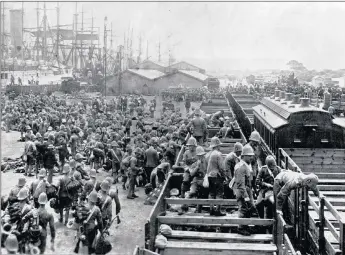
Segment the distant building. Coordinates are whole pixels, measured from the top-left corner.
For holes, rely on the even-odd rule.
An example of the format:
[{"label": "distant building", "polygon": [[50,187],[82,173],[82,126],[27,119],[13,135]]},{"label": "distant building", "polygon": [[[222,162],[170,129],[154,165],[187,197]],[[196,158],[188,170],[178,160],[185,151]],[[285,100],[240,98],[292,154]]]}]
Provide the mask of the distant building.
[{"label": "distant building", "polygon": [[332,78],[332,81],[336,83],[338,85],[340,86],[338,87],[345,88],[345,76],[342,77],[336,78]]}]

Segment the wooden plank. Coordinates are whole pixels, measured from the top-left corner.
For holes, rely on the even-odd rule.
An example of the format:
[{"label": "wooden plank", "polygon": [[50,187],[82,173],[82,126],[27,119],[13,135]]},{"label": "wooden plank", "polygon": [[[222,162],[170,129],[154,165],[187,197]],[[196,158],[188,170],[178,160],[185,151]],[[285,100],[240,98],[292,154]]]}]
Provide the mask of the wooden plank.
[{"label": "wooden plank", "polygon": [[288,153],[290,157],[307,156],[312,156],[312,155],[317,157],[321,156],[330,157],[345,157],[345,149],[333,149],[319,148],[315,149],[305,148],[284,148],[284,151]]},{"label": "wooden plank", "polygon": [[325,242],[326,252],[331,255],[341,255],[341,251],[337,248],[334,247],[334,244],[330,243],[328,239],[325,239]]},{"label": "wooden plank", "polygon": [[[331,179],[345,179],[345,173],[334,173],[324,172],[316,173],[314,172],[318,177],[320,179],[330,178]],[[304,171],[305,174],[309,174],[313,172],[311,172]]]},{"label": "wooden plank", "polygon": [[327,199],[325,199],[325,208],[327,208],[338,221],[341,221],[343,217],[344,216],[341,216],[332,203],[332,202]]},{"label": "wooden plank", "polygon": [[330,158],[324,159],[320,158],[308,157],[296,157],[292,159],[297,165],[304,164],[312,164],[319,165],[317,164],[324,165],[341,165],[345,163],[345,159],[343,158],[333,158],[335,159]]},{"label": "wooden plank", "polygon": [[318,185],[319,190],[322,191],[345,191],[345,185]]},{"label": "wooden plank", "polygon": [[314,201],[311,199],[310,198],[309,203],[316,212],[318,215],[319,213],[319,206],[314,202],[316,201]]},{"label": "wooden plank", "polygon": [[[345,197],[345,191],[322,191],[322,193],[323,195],[328,197],[332,197],[335,196],[333,197],[341,196]],[[309,191],[309,195],[314,196],[314,193],[311,191]]]},{"label": "wooden plank", "polygon": [[[331,221],[337,221],[339,220],[335,217],[334,216],[332,212],[330,211],[325,211],[324,213],[325,217],[329,219]],[[320,219],[319,218],[319,214],[318,216],[317,212],[313,211],[309,211],[309,213],[310,217],[311,217],[316,220]],[[337,215],[338,213],[339,217],[341,217],[345,218],[345,212],[337,212]]]},{"label": "wooden plank", "polygon": [[334,179],[320,179],[319,182],[319,184],[325,184],[332,183],[340,185],[339,184],[345,185],[345,178],[344,180]]},{"label": "wooden plank", "polygon": [[180,231],[173,230],[172,235],[167,238],[174,238],[179,239],[177,238],[192,239],[217,240],[234,241],[256,242],[268,242],[272,241],[272,234],[256,234],[249,236],[244,236],[239,234],[231,233],[219,233],[207,232],[185,231]]},{"label": "wooden plank", "polygon": [[334,227],[330,221],[326,218],[325,219],[325,224],[328,229],[333,235],[336,240],[339,240],[339,234],[338,232]]},{"label": "wooden plank", "polygon": [[[259,254],[263,252],[265,253],[269,252],[272,253],[277,251],[276,245],[272,244],[257,244],[247,243],[249,244],[241,243],[225,243],[205,242],[201,243],[185,242],[168,242],[167,246],[165,247],[165,251],[172,249],[185,250],[190,249],[188,250],[193,250],[199,254],[199,251],[203,250],[207,250],[210,252],[207,254],[212,254],[212,251],[225,251],[229,252],[233,251],[240,252],[247,252],[247,254]],[[167,254],[172,254],[171,252]],[[230,252],[226,254],[231,254]],[[163,253],[166,254],[168,253]]]},{"label": "wooden plank", "polygon": [[197,205],[212,205],[210,204],[219,205],[223,205],[234,206],[238,205],[235,199],[190,199],[172,198],[165,198],[166,203],[169,204],[178,204]]},{"label": "wooden plank", "polygon": [[[332,204],[332,206],[345,206],[345,199],[341,197],[327,197],[327,201],[330,202],[326,204],[328,205],[329,203]],[[310,200],[312,200],[318,204],[319,204],[319,201],[317,197],[310,197]]]},{"label": "wooden plank", "polygon": [[202,225],[225,224],[249,225],[251,225],[268,226],[273,225],[274,221],[273,219],[268,219],[246,218],[236,218],[227,216],[215,217],[211,216],[207,217],[199,216],[192,216],[194,217],[186,216],[182,215],[182,216],[175,217],[167,216],[158,216],[158,219],[161,224],[172,224],[183,225],[186,223],[194,223]]}]

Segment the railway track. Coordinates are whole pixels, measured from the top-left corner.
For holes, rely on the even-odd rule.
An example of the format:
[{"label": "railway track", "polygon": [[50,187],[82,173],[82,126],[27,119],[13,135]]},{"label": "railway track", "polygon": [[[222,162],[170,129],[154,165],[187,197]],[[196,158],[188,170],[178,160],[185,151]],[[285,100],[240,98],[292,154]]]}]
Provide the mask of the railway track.
[{"label": "railway track", "polygon": [[[295,247],[301,247],[303,251],[313,252],[315,254],[323,254],[336,255],[345,254],[345,169],[345,149],[305,148],[281,148],[277,143],[278,151],[275,156],[276,156],[278,164],[284,168],[307,173],[314,173],[318,175],[319,179],[319,188],[322,195],[320,199],[314,196],[312,192],[302,189],[292,193],[289,199],[289,204],[291,217],[290,219],[293,224],[294,229],[291,235]],[[230,97],[233,99],[232,103],[240,114],[236,115],[237,120],[240,125],[246,126],[248,121],[243,116],[243,112],[251,120],[253,117],[248,109],[250,105],[254,106],[258,103],[253,96],[247,95],[235,94]],[[255,128],[252,121],[250,121],[253,128]]]}]

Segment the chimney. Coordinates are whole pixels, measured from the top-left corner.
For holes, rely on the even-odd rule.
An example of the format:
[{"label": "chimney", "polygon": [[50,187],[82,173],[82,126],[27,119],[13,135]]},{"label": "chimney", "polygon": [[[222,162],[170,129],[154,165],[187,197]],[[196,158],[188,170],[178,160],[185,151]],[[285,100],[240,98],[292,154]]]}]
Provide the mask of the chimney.
[{"label": "chimney", "polygon": [[285,98],[285,91],[280,91],[280,99],[284,100]]},{"label": "chimney", "polygon": [[292,95],[294,94],[290,93],[286,93],[285,96],[285,101],[292,101]]},{"label": "chimney", "polygon": [[299,104],[300,99],[298,95],[294,95],[293,98],[292,104]]},{"label": "chimney", "polygon": [[301,98],[301,105],[299,106],[304,107],[308,107],[309,105],[309,100],[311,99],[307,98]]},{"label": "chimney", "polygon": [[280,90],[275,90],[275,98],[279,97],[280,93]]}]

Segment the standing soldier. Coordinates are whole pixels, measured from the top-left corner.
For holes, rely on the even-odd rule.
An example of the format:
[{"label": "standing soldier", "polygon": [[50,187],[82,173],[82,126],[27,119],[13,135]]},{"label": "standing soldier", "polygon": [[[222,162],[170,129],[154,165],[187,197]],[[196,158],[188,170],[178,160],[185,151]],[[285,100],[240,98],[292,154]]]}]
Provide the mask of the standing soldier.
[{"label": "standing soldier", "polygon": [[185,103],[186,112],[188,115],[191,105],[190,98],[188,97],[187,96]]},{"label": "standing soldier", "polygon": [[224,164],[225,176],[226,174],[224,185],[224,198],[229,199],[233,199],[234,197],[233,191],[229,187],[230,182],[234,176],[234,173],[235,165],[240,162],[243,149],[243,145],[241,143],[237,142],[236,142],[234,146],[234,151],[230,153],[225,157]]},{"label": "standing soldier", "polygon": [[38,247],[40,250],[40,254],[44,254],[46,248],[47,234],[48,234],[47,229],[48,224],[49,224],[51,237],[51,250],[54,251],[55,232],[54,219],[53,215],[46,210],[45,206],[48,201],[46,193],[41,193],[39,196],[38,200],[39,208],[37,209],[32,210],[23,218],[23,222],[26,222],[32,218],[34,218],[38,216],[39,221],[39,225],[42,229],[40,235],[40,244]]},{"label": "standing soldier", "polygon": [[65,214],[65,218],[64,225],[67,225],[69,214],[69,209],[71,205],[72,201],[72,194],[69,194],[67,187],[67,186],[71,181],[71,177],[69,177],[70,167],[68,164],[65,164],[63,168],[63,174],[62,178],[60,178],[57,185],[58,189],[59,202],[60,208],[59,209],[60,218],[59,220],[62,224],[63,220],[63,210],[66,209]]},{"label": "standing soldier", "polygon": [[47,148],[48,150],[45,154],[43,158],[44,168],[47,169],[48,173],[48,182],[51,184],[53,182],[53,178],[54,166],[59,166],[56,158],[54,150],[54,146],[51,144],[49,144]]},{"label": "standing soldier", "polygon": [[258,211],[260,218],[264,218],[264,211],[265,205],[268,206],[268,218],[272,218],[274,200],[273,187],[274,183],[274,179],[281,171],[281,167],[277,166],[274,157],[270,155],[266,157],[265,165],[260,169],[256,181],[256,185],[259,189],[259,194],[256,201],[256,207]]},{"label": "standing soldier", "polygon": [[26,137],[27,140],[25,144],[24,152],[23,157],[24,157],[24,161],[26,161],[25,177],[26,176],[33,176],[32,171],[32,169],[35,164],[36,148],[36,147],[33,141],[34,136],[33,134],[31,135],[27,134]]},{"label": "standing soldier", "polygon": [[39,172],[38,177],[39,179],[34,180],[31,184],[30,189],[30,194],[32,195],[34,203],[35,208],[38,208],[39,206],[38,200],[40,195],[47,192],[47,187],[51,186],[50,185],[46,180],[45,178],[46,176],[46,171],[43,167]]},{"label": "standing soldier", "polygon": [[260,153],[259,149],[259,145],[261,141],[259,133],[257,131],[253,131],[250,136],[248,146],[249,144],[252,148],[254,152],[254,156],[252,161],[251,164],[251,179],[250,177],[251,186],[253,187],[254,191],[254,195],[256,195],[256,184],[255,186],[256,181],[256,177],[258,173],[258,157]]},{"label": "standing soldier", "polygon": [[[196,149],[196,154],[198,159],[195,167],[191,169],[191,176],[193,179],[191,183],[190,191],[186,198],[194,198],[192,197],[203,198],[205,195],[205,189],[203,186],[203,182],[205,175],[207,171],[207,164],[205,156],[206,152],[204,150],[200,145]],[[201,213],[202,207],[201,205],[198,205],[196,209],[197,213]]]},{"label": "standing soldier", "polygon": [[77,133],[75,128],[74,130],[73,128],[72,133],[72,134],[69,142],[71,150],[72,157],[74,158],[76,156],[77,150],[77,146],[79,138],[79,136],[75,133]]},{"label": "standing soldier", "polygon": [[185,169],[183,176],[183,180],[181,188],[181,197],[183,198],[185,197],[185,193],[190,190],[191,181],[190,170],[189,168],[197,161],[196,149],[197,145],[196,139],[194,137],[190,137],[186,145],[188,146],[188,150],[184,152],[182,161],[185,166],[187,166]]},{"label": "standing soldier", "polygon": [[108,194],[108,193],[110,189],[110,185],[108,181],[106,180],[105,180],[101,183],[100,188],[101,188],[98,192],[99,203],[99,207],[101,210],[103,226],[105,228],[107,228],[112,218],[112,199]]},{"label": "standing soldier", "polygon": [[25,177],[19,177],[18,184],[13,188],[10,191],[8,199],[9,205],[10,205],[18,201],[18,195],[20,191],[20,190],[25,189],[29,190],[29,189],[26,185],[25,187],[26,181]]},{"label": "standing soldier", "polygon": [[114,182],[117,182],[118,176],[118,172],[120,169],[120,164],[122,160],[123,154],[119,147],[118,143],[115,141],[114,140],[111,144],[111,148],[112,149],[108,150],[108,157],[111,161],[111,167],[112,171],[111,175],[114,179]]},{"label": "standing soldier", "polygon": [[[208,156],[207,161],[208,159],[207,172],[209,183],[209,199],[222,199],[224,191],[223,186],[224,178],[225,174],[223,169],[224,165],[222,157],[222,153],[219,151],[221,143],[218,137],[212,137],[211,139],[210,146],[212,150]],[[211,203],[210,208],[210,215],[219,216],[223,216],[227,215],[223,213],[222,214],[220,205],[217,204],[216,211]]]},{"label": "standing soldier", "polygon": [[[254,204],[253,197],[250,180],[251,174],[251,166],[250,164],[254,155],[254,152],[251,146],[247,144],[243,147],[242,158],[240,162],[235,166],[234,177],[230,183],[230,188],[232,188],[236,196],[237,201],[239,210],[239,218],[250,218],[253,211]],[[250,235],[248,226],[240,225],[238,229],[238,233],[246,236]]]},{"label": "standing soldier", "polygon": [[151,173],[154,168],[158,166],[159,162],[159,158],[157,150],[153,147],[153,141],[151,138],[151,145],[145,152],[145,169],[147,180],[147,181],[145,182],[150,183],[150,179]]},{"label": "standing soldier", "polygon": [[87,181],[84,186],[81,196],[81,200],[84,201],[90,193],[94,190],[97,192],[100,190],[100,184],[101,184],[96,178],[97,174],[95,169],[91,169],[90,172],[89,177],[90,175],[90,180]]},{"label": "standing soldier", "polygon": [[125,133],[129,138],[130,134],[130,130],[132,125],[132,121],[129,115],[127,113],[126,116],[124,123],[125,129]]},{"label": "standing soldier", "polygon": [[193,135],[196,139],[198,143],[198,144],[202,146],[207,135],[207,126],[206,121],[202,118],[200,116],[201,114],[200,109],[196,109],[194,115],[195,113],[195,118],[189,123],[188,127],[192,129]]},{"label": "standing soldier", "polygon": [[129,199],[133,199],[137,197],[139,197],[134,193],[135,189],[136,178],[140,171],[138,159],[139,158],[141,154],[141,150],[138,148],[136,148],[134,152],[134,156],[131,157],[129,161],[129,171],[128,175],[129,181],[129,189],[127,197]]}]

